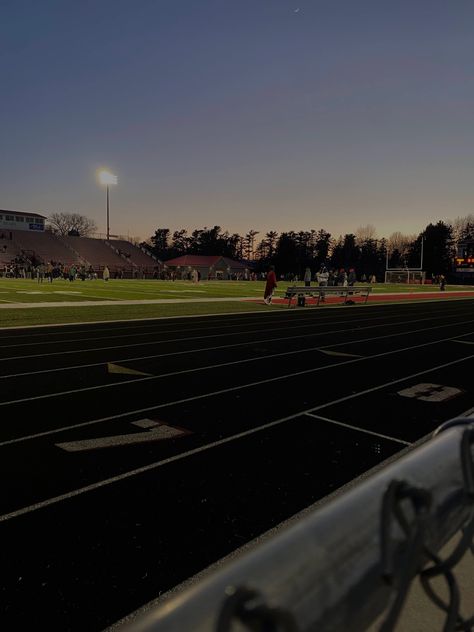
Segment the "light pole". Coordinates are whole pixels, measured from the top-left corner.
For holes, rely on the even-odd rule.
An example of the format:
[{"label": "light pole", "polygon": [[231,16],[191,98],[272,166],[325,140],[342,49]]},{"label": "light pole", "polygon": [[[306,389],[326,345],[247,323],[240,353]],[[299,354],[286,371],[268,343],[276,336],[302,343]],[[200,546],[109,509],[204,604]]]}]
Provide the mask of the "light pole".
[{"label": "light pole", "polygon": [[110,172],[106,170],[101,170],[98,175],[100,184],[105,185],[106,187],[106,198],[107,220],[107,242],[109,239],[109,233],[110,235],[109,228],[109,185],[116,185],[118,180],[117,176],[114,175]]}]

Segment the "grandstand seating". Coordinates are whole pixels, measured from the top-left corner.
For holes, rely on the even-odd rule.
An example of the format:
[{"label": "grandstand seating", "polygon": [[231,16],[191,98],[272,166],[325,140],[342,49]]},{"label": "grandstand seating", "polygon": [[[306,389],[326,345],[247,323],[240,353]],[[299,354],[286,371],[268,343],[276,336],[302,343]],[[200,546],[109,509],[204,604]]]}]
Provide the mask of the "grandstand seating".
[{"label": "grandstand seating", "polygon": [[[129,265],[131,264],[143,268],[143,267],[149,269],[159,265],[159,261],[155,260],[149,255],[144,252],[138,247],[127,241],[123,240],[112,240],[108,242],[112,249],[119,252],[123,258],[124,262]],[[127,255],[131,255],[128,258]]]},{"label": "grandstand seating", "polygon": [[11,260],[20,254],[20,250],[18,248],[11,240],[4,238],[0,238],[0,267],[10,264]]},{"label": "grandstand seating", "polygon": [[41,232],[19,231],[12,231],[13,235],[13,243],[10,242],[15,249],[15,254],[10,254],[10,259],[17,255],[20,255],[22,250],[28,253],[34,253],[35,256],[45,262],[50,261],[62,262],[64,265],[81,264],[82,262],[75,252],[73,252],[52,233],[48,231]]},{"label": "grandstand seating", "polygon": [[104,240],[82,237],[62,237],[58,238],[76,252],[78,258],[83,259],[88,265],[92,265],[94,269],[103,269],[106,264],[111,269],[120,269],[133,267],[111,249]]},{"label": "grandstand seating", "polygon": [[151,275],[160,263],[126,240],[114,240],[108,241],[101,239],[66,236],[58,236],[48,231],[41,232],[25,231],[9,231],[13,239],[0,238],[0,266],[9,265],[15,258],[25,254],[29,259],[33,257],[44,262],[52,261],[59,262],[67,266],[73,265],[91,265],[97,273],[107,265],[112,273],[116,271],[122,271],[126,277],[142,276],[142,274]]}]

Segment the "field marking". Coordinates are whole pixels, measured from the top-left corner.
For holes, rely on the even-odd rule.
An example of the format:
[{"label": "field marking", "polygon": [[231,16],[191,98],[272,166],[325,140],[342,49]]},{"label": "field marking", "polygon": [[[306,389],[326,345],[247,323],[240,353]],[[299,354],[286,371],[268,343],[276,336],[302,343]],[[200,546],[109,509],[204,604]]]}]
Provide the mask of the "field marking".
[{"label": "field marking", "polygon": [[[181,319],[194,320],[193,324],[201,319],[205,322],[211,317],[214,323],[220,320],[229,322],[241,320],[241,316],[249,316],[248,321],[255,316],[255,323],[264,315],[273,319],[277,316],[281,316],[282,312],[278,310],[266,310],[256,311],[252,310],[247,312],[237,312],[202,314],[185,314],[178,316],[159,316],[138,318],[105,320],[51,324],[28,325],[0,328],[0,340],[11,337],[11,331],[21,331],[18,338],[29,338],[55,336],[65,336],[74,333],[89,333],[93,331],[97,333],[103,332],[145,329],[155,326],[161,327],[156,333],[163,333],[170,330],[164,328],[177,325],[168,322]],[[292,311],[290,315],[294,318],[303,314],[297,311]],[[123,326],[110,328],[109,325],[114,325],[120,322]],[[44,328],[54,329],[50,332],[44,332]],[[81,326],[87,326],[87,329],[74,329]],[[385,307],[385,305],[373,305],[370,307]],[[63,330],[67,327],[74,331]],[[96,324],[105,326],[99,327],[95,328]],[[320,311],[319,316],[324,316]],[[196,326],[193,330],[199,330]],[[38,328],[42,330],[37,333]]]},{"label": "field marking", "polygon": [[[227,362],[181,370],[172,372],[124,381],[92,386],[46,394],[25,398],[0,402],[0,407],[8,405],[53,398],[72,394],[95,391],[102,389],[121,387],[128,384],[135,384],[170,377],[231,366],[281,357],[317,351],[330,347],[349,343],[340,343],[333,345],[329,345],[326,347],[315,347],[282,352]],[[465,336],[472,335],[472,331],[467,333],[442,339],[416,345],[369,356],[356,356],[355,359],[330,365],[326,365],[286,375],[289,377],[305,374],[333,366],[342,366],[349,362],[355,362],[400,352],[413,349],[441,343]],[[432,328],[427,328],[425,331],[442,328],[450,325],[439,325]],[[474,322],[474,320],[466,321],[462,325]],[[364,342],[364,340],[360,340],[353,342],[353,344]],[[381,336],[383,339],[389,336]],[[414,332],[418,333],[419,329]]]},{"label": "field marking", "polygon": [[[41,345],[48,345],[107,340],[117,338],[123,338],[123,335],[108,335],[106,336],[98,336],[86,338],[74,338],[66,340],[57,340],[46,342],[41,341],[6,345],[2,345],[2,349]],[[386,320],[385,315],[377,317],[368,317],[355,321],[349,318],[338,322],[338,324],[372,321],[376,320]],[[206,327],[196,327],[187,329],[188,332],[197,331],[212,331],[216,329],[215,322]],[[261,325],[266,325],[266,323],[250,322],[249,326],[256,325],[260,325],[259,329],[236,332],[230,335],[236,335],[240,333],[253,333],[261,331]],[[268,324],[272,324],[290,323],[294,326],[301,328],[305,326],[304,324],[294,325],[294,317],[286,319],[282,319],[276,323],[272,322]],[[133,338],[148,335],[152,335],[156,332],[139,332],[125,336],[128,338]],[[182,333],[183,327],[176,329],[171,329],[164,331],[159,331],[155,334],[161,334]],[[157,342],[163,342],[183,340],[191,340],[214,336],[216,335],[173,339]],[[315,322],[314,318],[308,317],[297,321],[305,323],[309,326]],[[234,323],[221,325],[219,328],[224,329],[230,329],[236,326]],[[334,318],[330,318],[317,322],[323,324],[334,322]],[[398,314],[395,314],[390,318],[402,320],[402,316]],[[132,345],[120,345],[117,347],[104,347],[101,349],[118,348],[121,346],[134,346]],[[35,357],[37,356],[18,356],[12,359]],[[283,329],[286,327],[276,327],[267,331],[275,331],[279,329]],[[38,354],[39,356],[48,355],[53,355],[60,352],[45,354]],[[456,317],[460,314],[449,315],[450,319]],[[420,320],[432,320],[432,317],[427,317]],[[446,315],[441,315],[435,318],[446,318]],[[94,349],[82,349],[78,351],[88,351]],[[151,344],[148,340],[145,344]]]},{"label": "field marking", "polygon": [[[135,445],[150,442],[162,441],[181,436],[190,434],[189,431],[166,424],[162,424],[150,421],[146,426],[147,430],[144,432],[133,433],[101,437],[97,437],[92,439],[78,440],[54,444],[59,448],[68,452],[77,452],[116,447],[121,447],[127,445]],[[139,426],[144,424],[132,422]]]},{"label": "field marking", "polygon": [[[355,331],[361,331],[378,327],[384,327],[393,325],[393,323],[372,325],[364,327],[351,328],[343,330],[339,328],[334,330],[327,330],[320,332],[275,338],[268,338],[262,339],[209,347],[202,347],[195,349],[142,356],[109,360],[109,362],[116,363],[120,363],[183,355],[197,353],[205,351],[213,351],[245,346],[253,344],[260,344],[268,342],[277,342],[285,340],[292,340],[302,338],[323,336],[334,333],[345,333]],[[333,353],[323,350],[335,347],[394,337],[413,333],[417,333],[447,327],[453,327],[451,323],[448,324],[438,325],[428,328],[404,331],[373,337],[318,347],[317,350],[327,354],[337,356],[361,357],[363,356],[352,354],[339,354],[336,352]],[[95,367],[105,365],[105,360],[93,363],[61,367],[36,371],[32,371],[14,374],[0,375],[0,380],[24,376],[58,372],[68,370],[82,369]],[[422,319],[404,321],[404,324],[435,320],[437,319]],[[309,349],[301,350],[303,353]],[[18,358],[8,358],[13,360]],[[269,355],[264,357],[273,357]]]},{"label": "field marking", "polygon": [[411,443],[400,439],[372,431],[349,424],[338,421],[331,419],[318,415],[311,413],[306,413],[306,416],[308,416],[341,426],[345,428],[353,430],[385,439],[402,444],[406,446],[412,445]]},{"label": "field marking", "polygon": [[151,376],[152,374],[119,365],[115,363],[110,363],[110,361],[107,365],[107,372],[110,374],[129,374],[134,375]]},{"label": "field marking", "polygon": [[[145,342],[94,348],[95,349],[85,349],[39,354],[34,354],[23,356],[13,356],[0,358],[0,362],[4,362],[31,358],[69,355],[81,353],[128,348],[143,346],[149,346],[177,342],[183,342],[228,336],[235,336],[247,334],[257,333],[262,330],[260,329],[239,332],[227,332],[223,334],[214,334],[202,336],[195,336],[187,338],[180,338]],[[343,333],[379,327],[387,327],[398,323],[384,323],[379,324],[373,324],[363,327],[358,327],[354,326],[344,330],[337,329],[299,335],[253,341],[242,343],[233,343],[229,345],[222,345],[213,347],[203,348],[201,350],[221,349],[236,346],[260,342],[287,340],[304,337],[326,335],[330,333]],[[441,319],[445,320],[445,316],[425,318],[402,321],[403,324],[437,320]],[[161,354],[149,356],[144,356],[136,359],[142,359],[158,357],[163,357],[167,355],[175,355],[194,352],[192,350],[180,352],[171,352],[168,354]],[[309,328],[310,324],[293,325],[293,329]],[[82,367],[96,366],[105,363],[103,362],[75,366]],[[265,331],[275,331],[288,329],[286,327],[277,327],[279,328],[267,329]],[[353,320],[343,321],[338,323],[338,327],[347,322],[354,324]],[[372,323],[373,319],[368,318],[356,322],[364,322],[367,320]],[[445,326],[453,326],[450,324],[435,326],[434,328],[441,328]],[[341,343],[339,344],[329,345],[329,347],[340,346],[348,343]],[[3,377],[13,377],[9,375],[7,376],[0,376],[0,380]],[[52,371],[63,369],[52,369],[45,372]],[[427,328],[421,331],[427,331],[431,328]],[[457,314],[449,317],[456,318]],[[472,321],[465,321],[461,324],[467,323]],[[17,374],[20,375],[26,375],[30,373]],[[360,340],[357,342],[362,342],[365,340]]]},{"label": "field marking", "polygon": [[[214,321],[210,327],[195,327],[187,331],[209,330],[215,327],[215,323],[231,323],[230,325],[224,324],[219,324],[220,328],[231,327],[233,322],[241,324],[242,316],[249,317],[244,320],[251,326],[253,320],[256,325],[262,320],[264,316],[274,321],[278,318],[283,322],[292,322],[294,318],[299,322],[314,322],[319,324],[341,322],[364,322],[368,320],[393,319],[400,319],[404,316],[399,309],[396,313],[386,314],[387,310],[393,310],[394,304],[382,303],[375,303],[366,305],[372,311],[382,315],[356,319],[354,313],[350,320],[337,320],[338,315],[345,319],[347,313],[340,310],[332,310],[330,315],[326,312],[312,310],[311,317],[306,318],[307,311],[291,310],[256,310],[237,312],[201,314],[188,314],[168,316],[158,316],[126,319],[122,318],[96,321],[86,321],[6,327],[0,327],[0,340],[11,339],[11,332],[20,332],[18,338],[36,338],[41,337],[43,340],[49,336],[63,336],[80,333],[97,333],[114,331],[115,332],[140,329],[144,330],[156,326],[158,330],[148,332],[152,334],[171,333],[178,330],[167,329],[177,325],[171,321],[183,320],[183,327],[189,319],[193,324],[201,322],[205,324],[210,318]],[[403,309],[405,313],[417,315],[432,314],[433,312],[424,308],[425,303],[411,303],[395,304],[396,307]],[[448,314],[444,313],[444,317],[462,316],[466,310],[455,310]],[[29,342],[9,345],[9,347],[28,346]],[[451,309],[458,308],[457,304],[452,302],[445,305]],[[41,342],[41,344],[60,343],[59,339],[49,342]],[[288,320],[281,318],[284,314],[289,316]],[[86,329],[74,329],[80,326],[86,326]],[[124,325],[119,327],[109,327],[116,324]],[[80,341],[86,339],[79,338],[72,341]],[[44,329],[54,330],[45,333]]]},{"label": "field marking", "polygon": [[[72,491],[0,516],[0,523],[11,519],[58,503],[83,494],[158,468],[230,442],[280,424],[290,420],[336,404],[356,398],[413,378],[472,359],[474,355],[466,357],[412,374],[332,401],[267,423],[255,428],[250,429],[205,445],[129,471]],[[126,415],[127,413],[82,424],[82,426],[118,418]],[[149,411],[163,406],[145,408],[142,412]],[[243,387],[234,387],[221,392],[229,392]],[[181,401],[183,402],[208,396],[204,395]],[[40,435],[52,434],[48,432]]]},{"label": "field marking", "polygon": [[[353,354],[341,352],[333,351],[324,348],[320,348],[317,350],[329,356],[348,357],[352,357],[356,358],[359,357],[363,357],[359,354]],[[394,335],[400,335],[398,334],[392,334],[387,336],[383,336],[384,339],[390,337]],[[379,340],[380,337],[375,338]],[[362,339],[360,342],[364,342]],[[422,330],[420,331],[424,331],[426,330]],[[418,331],[420,330],[415,330]]]},{"label": "field marking", "polygon": [[421,383],[397,392],[399,396],[410,398],[414,398],[418,400],[429,402],[441,402],[449,400],[463,393],[461,389],[454,387],[430,383]]},{"label": "field marking", "polygon": [[[122,413],[58,428],[0,442],[0,448],[6,446],[33,439],[63,432],[133,415],[147,413],[167,407],[204,399],[252,387],[279,381],[302,375],[365,361],[405,351],[440,343],[444,342],[450,338],[383,353],[345,361],[285,375],[218,390],[181,399],[132,410]],[[300,414],[304,414],[324,408],[335,403],[339,403],[377,390],[382,387],[375,387],[371,389],[367,389],[338,399],[328,404],[319,405],[299,412],[286,418],[290,419]],[[474,355],[470,355],[405,377],[386,383],[390,385],[399,383],[415,377],[471,359]],[[42,396],[30,399],[42,399]]]}]

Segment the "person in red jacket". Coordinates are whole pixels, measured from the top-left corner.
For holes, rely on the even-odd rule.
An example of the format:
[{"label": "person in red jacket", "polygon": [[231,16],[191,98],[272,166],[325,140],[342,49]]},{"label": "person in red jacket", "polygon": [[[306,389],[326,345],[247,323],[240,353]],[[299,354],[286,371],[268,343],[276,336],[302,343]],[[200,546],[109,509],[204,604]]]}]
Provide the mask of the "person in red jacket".
[{"label": "person in red jacket", "polygon": [[266,279],[266,284],[264,294],[264,302],[269,305],[270,305],[272,301],[272,297],[274,290],[277,286],[275,271],[275,267],[272,265],[269,269]]}]

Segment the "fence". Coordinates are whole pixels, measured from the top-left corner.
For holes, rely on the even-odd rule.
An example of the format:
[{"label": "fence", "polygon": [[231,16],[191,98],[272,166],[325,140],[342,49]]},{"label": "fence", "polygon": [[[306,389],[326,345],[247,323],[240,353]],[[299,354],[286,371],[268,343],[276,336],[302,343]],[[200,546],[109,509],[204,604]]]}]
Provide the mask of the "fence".
[{"label": "fence", "polygon": [[[228,632],[235,630],[270,632],[322,632],[363,631],[383,613],[380,632],[388,632],[394,628],[412,579],[419,574],[426,592],[433,602],[446,613],[444,631],[471,630],[474,618],[464,621],[459,613],[459,593],[452,569],[470,547],[474,531],[474,469],[472,447],[474,440],[474,420],[463,417],[447,422],[428,440],[320,508],[281,530],[277,534],[194,585],[143,614],[129,620],[118,628],[126,632]],[[449,588],[450,600],[446,603],[435,593],[429,582],[438,575],[443,575]],[[440,560],[437,551],[461,529],[464,535],[448,559]]]}]

